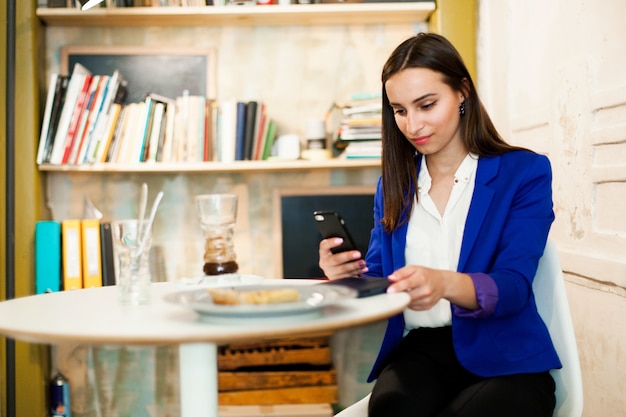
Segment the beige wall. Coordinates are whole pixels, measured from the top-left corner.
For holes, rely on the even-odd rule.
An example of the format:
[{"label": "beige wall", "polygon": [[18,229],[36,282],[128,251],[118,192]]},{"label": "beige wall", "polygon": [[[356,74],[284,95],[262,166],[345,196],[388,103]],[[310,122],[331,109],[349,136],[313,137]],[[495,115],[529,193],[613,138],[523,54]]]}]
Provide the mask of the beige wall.
[{"label": "beige wall", "polygon": [[478,82],[483,99],[501,133],[510,141],[549,155],[553,165],[556,221],[551,234],[559,249],[566,278],[581,360],[584,383],[584,416],[626,416],[626,369],[623,364],[626,356],[626,266],[626,213],[622,205],[626,198],[626,55],[624,46],[626,3],[622,0],[528,0],[524,1],[480,0],[477,48]]},{"label": "beige wall", "polygon": [[[333,102],[347,100],[355,93],[380,93],[380,70],[386,58],[396,45],[417,31],[427,29],[426,23],[413,24],[347,25],[265,27],[267,26],[148,28],[87,28],[47,27],[45,66],[47,72],[60,71],[60,47],[67,45],[96,45],[139,46],[151,48],[181,45],[215,49],[217,54],[216,85],[218,99],[263,100],[267,106],[269,116],[277,122],[278,134],[297,133],[302,139],[307,119],[322,119]],[[45,200],[54,219],[81,217],[84,197],[89,197],[108,219],[135,216],[139,187],[144,180],[149,186],[151,199],[161,189],[165,194],[155,222],[154,245],[160,247],[164,254],[161,279],[173,280],[183,277],[196,276],[201,273],[203,242],[196,223],[188,221],[195,218],[192,202],[194,195],[218,190],[236,192],[241,202],[235,242],[240,269],[244,273],[273,277],[274,248],[272,244],[258,245],[271,239],[273,193],[276,188],[339,185],[374,185],[380,173],[378,167],[364,170],[306,171],[276,173],[138,174],[82,174],[50,173],[46,174]]]}]

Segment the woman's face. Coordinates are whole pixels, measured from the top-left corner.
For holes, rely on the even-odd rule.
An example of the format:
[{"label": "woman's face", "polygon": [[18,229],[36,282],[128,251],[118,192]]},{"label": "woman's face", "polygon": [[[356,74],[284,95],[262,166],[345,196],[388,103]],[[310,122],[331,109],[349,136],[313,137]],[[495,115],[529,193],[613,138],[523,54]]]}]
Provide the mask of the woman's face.
[{"label": "woman's face", "polygon": [[459,107],[464,99],[462,93],[451,89],[442,79],[442,74],[426,68],[408,68],[393,75],[385,83],[386,92],[393,110],[397,127],[421,154],[430,155],[445,151],[451,151],[456,149],[466,152],[465,147],[461,139],[459,128],[460,122]]}]

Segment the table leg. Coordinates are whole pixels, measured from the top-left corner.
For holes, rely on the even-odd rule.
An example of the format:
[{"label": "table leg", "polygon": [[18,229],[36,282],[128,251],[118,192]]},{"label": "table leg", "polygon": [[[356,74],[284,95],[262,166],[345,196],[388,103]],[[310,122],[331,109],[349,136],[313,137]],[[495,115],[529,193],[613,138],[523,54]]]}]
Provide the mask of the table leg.
[{"label": "table leg", "polygon": [[180,387],[181,411],[181,417],[218,417],[218,399],[217,346],[213,343],[188,343],[179,346]]}]

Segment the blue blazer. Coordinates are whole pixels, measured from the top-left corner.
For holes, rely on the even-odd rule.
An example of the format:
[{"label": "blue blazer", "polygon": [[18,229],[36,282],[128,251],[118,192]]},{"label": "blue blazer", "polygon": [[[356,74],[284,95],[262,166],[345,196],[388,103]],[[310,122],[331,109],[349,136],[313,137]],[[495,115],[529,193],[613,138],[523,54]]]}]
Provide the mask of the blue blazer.
[{"label": "blue blazer", "polygon": [[[486,377],[509,374],[539,372],[562,367],[544,323],[538,314],[532,289],[532,282],[554,218],[552,202],[552,175],[550,163],[547,157],[528,151],[512,151],[500,156],[479,158],[474,192],[467,217],[457,271],[467,273],[486,273],[494,280],[498,291],[498,299],[495,311],[486,317],[460,317],[452,310],[452,329],[454,348],[460,362],[469,372]],[[366,260],[369,270],[367,275],[385,277],[405,265],[406,222],[391,233],[385,233],[380,224],[383,212],[382,181],[379,179],[374,205],[374,223]],[[378,377],[390,353],[402,340],[405,323],[401,313],[389,320],[382,345],[368,380],[370,382]]]}]

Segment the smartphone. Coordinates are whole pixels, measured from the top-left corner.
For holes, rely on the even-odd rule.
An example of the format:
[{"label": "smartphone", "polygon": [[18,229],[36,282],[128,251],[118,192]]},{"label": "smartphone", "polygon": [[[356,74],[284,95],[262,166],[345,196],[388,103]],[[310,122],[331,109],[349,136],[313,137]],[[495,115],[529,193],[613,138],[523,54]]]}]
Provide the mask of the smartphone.
[{"label": "smartphone", "polygon": [[339,237],[343,239],[343,243],[339,246],[332,249],[332,253],[338,253],[351,250],[358,250],[347,228],[343,219],[340,214],[334,211],[315,211],[313,214],[314,219],[319,231],[324,239],[334,237]]}]

